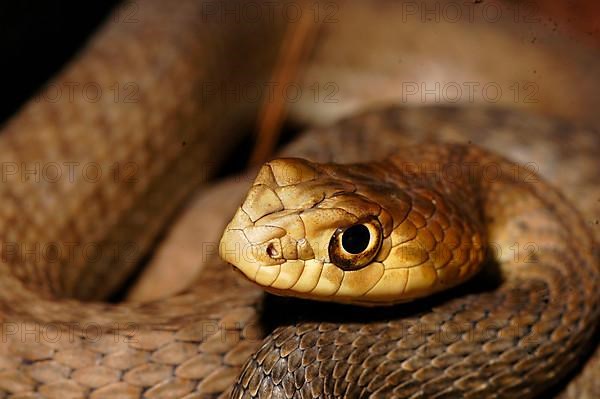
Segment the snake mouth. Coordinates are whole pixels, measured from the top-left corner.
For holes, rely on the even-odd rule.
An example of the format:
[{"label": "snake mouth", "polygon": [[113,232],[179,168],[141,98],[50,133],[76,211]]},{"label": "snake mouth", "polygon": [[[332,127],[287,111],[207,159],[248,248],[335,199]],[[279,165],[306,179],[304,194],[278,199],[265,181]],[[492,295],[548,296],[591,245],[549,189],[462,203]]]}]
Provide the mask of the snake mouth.
[{"label": "snake mouth", "polygon": [[[371,300],[366,296],[360,296],[356,297],[351,295],[345,296],[334,295],[328,296],[316,296],[311,293],[304,293],[288,289],[281,289],[270,287],[260,286],[263,290],[270,294],[281,297],[292,297],[299,300],[313,302],[322,304],[325,303],[329,304],[333,303],[351,306],[358,306],[368,308],[392,307],[397,305],[414,301],[415,300],[411,298],[398,299],[384,302],[377,300]],[[257,284],[254,280],[253,283]]]}]

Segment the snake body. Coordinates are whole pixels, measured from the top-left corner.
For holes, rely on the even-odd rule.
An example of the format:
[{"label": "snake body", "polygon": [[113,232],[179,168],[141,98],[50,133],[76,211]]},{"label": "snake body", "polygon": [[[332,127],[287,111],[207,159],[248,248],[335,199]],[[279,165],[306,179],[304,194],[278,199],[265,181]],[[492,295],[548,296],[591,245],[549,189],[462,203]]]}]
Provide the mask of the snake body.
[{"label": "snake body", "polygon": [[[469,296],[449,301],[425,313],[412,314],[405,307],[396,310],[402,319],[368,320],[359,323],[307,322],[280,328],[273,333],[244,369],[233,397],[267,397],[275,391],[277,397],[528,397],[544,391],[544,382],[559,380],[588,346],[599,311],[599,272],[592,235],[576,211],[567,205],[559,194],[530,171],[472,146],[429,144],[402,148],[400,154],[376,163],[347,165],[318,165],[287,159],[271,163],[260,171],[249,195],[225,232],[223,246],[238,244],[237,258],[223,248],[223,257],[241,269],[245,275],[274,292],[341,302],[391,302],[413,298],[468,279],[482,259],[482,240],[496,245],[493,256],[501,263],[502,285],[495,292]],[[345,229],[344,236],[355,226],[367,224],[372,216],[379,221],[383,242],[364,264],[350,268],[336,256],[336,249],[323,244],[335,239],[336,229]],[[308,243],[310,255],[296,256],[290,248],[301,247],[297,240]],[[301,220],[306,234],[298,238],[289,217]],[[274,256],[264,252],[270,246],[277,249]],[[510,251],[515,245],[521,248],[521,254]],[[275,194],[281,202],[269,200]]]},{"label": "snake body", "polygon": [[[250,349],[243,343],[224,348],[215,336],[212,343],[208,339],[222,323],[238,322],[233,332],[243,330],[253,292],[238,295],[232,285],[230,300],[191,293],[176,300],[147,305],[112,305],[105,303],[80,301],[100,299],[115,290],[151,245],[164,223],[196,185],[211,175],[244,125],[253,121],[258,103],[216,101],[207,92],[206,86],[249,81],[259,84],[267,77],[275,59],[281,24],[276,21],[263,25],[236,23],[236,29],[203,17],[205,2],[148,0],[137,3],[136,24],[111,17],[82,53],[51,82],[62,90],[89,85],[101,88],[103,95],[89,98],[77,91],[73,97],[64,95],[57,101],[48,101],[44,95],[32,100],[4,126],[0,139],[3,178],[0,186],[2,261],[0,269],[2,336],[0,343],[0,396],[17,397],[180,397],[192,392],[207,395],[224,392]],[[227,56],[239,46],[255,53],[242,70]],[[198,38],[219,37],[218,46]],[[117,101],[110,88],[121,87]]]},{"label": "snake body", "polygon": [[[215,168],[224,147],[256,113],[257,104],[232,101],[206,101],[205,83],[263,81],[271,71],[282,21],[262,25],[236,23],[234,31],[226,24],[203,20],[203,1],[179,1],[177,7],[159,0],[138,1],[140,24],[108,24],[54,82],[67,87],[70,82],[94,82],[104,88],[133,81],[139,85],[139,98],[135,103],[117,104],[108,95],[95,102],[83,100],[55,102],[31,100],[3,129],[0,139],[0,158],[7,169],[0,189],[3,253],[0,271],[0,313],[2,321],[0,348],[0,396],[20,398],[43,397],[178,397],[228,397],[243,365],[250,359],[239,379],[235,394],[251,396],[361,396],[372,392],[407,397],[495,394],[532,396],[541,389],[571,370],[593,331],[597,314],[597,272],[593,268],[591,233],[567,202],[544,182],[519,187],[526,192],[500,191],[495,201],[507,198],[506,209],[501,202],[482,201],[499,211],[524,215],[530,230],[525,231],[504,214],[498,223],[516,224],[515,234],[532,234],[554,252],[542,254],[532,269],[523,267],[497,290],[437,303],[433,310],[426,301],[415,310],[395,307],[366,313],[352,309],[348,324],[340,322],[346,308],[331,308],[341,319],[322,321],[332,314],[319,314],[311,307],[304,317],[315,321],[285,320],[293,303],[263,302],[262,291],[235,274],[215,257],[191,290],[166,300],[142,304],[110,304],[80,300],[97,300],[115,289],[147,249],[183,198]],[[534,160],[546,168],[541,174],[563,189],[588,219],[596,207],[598,138],[593,131],[578,130],[568,123],[514,113],[458,109],[387,110],[371,113],[304,136],[285,153],[322,162],[362,162],[372,158],[382,159],[415,139],[468,140],[493,150],[519,147],[499,145],[502,140],[532,149],[532,143],[547,143]],[[440,341],[438,331],[453,321],[470,329],[472,340]],[[597,361],[596,355],[567,392],[591,392]],[[460,155],[510,168],[509,162],[481,150],[466,148]],[[62,179],[48,173],[39,178],[24,178],[23,170],[63,167]],[[431,145],[421,156],[444,163],[450,147]],[[252,55],[241,69],[228,55],[242,47]],[[571,143],[549,149],[566,130],[572,133]],[[395,357],[379,369],[375,365],[386,352]],[[274,324],[283,324],[255,354]],[[553,164],[582,172],[575,174],[551,169]],[[492,325],[482,337],[479,332],[487,319]],[[197,39],[215,36],[220,38],[219,44]],[[408,323],[405,336],[397,326]],[[520,338],[540,336],[533,343]],[[344,367],[331,363],[347,359]],[[427,327],[415,334],[414,325]],[[90,173],[101,170],[102,178]]]}]

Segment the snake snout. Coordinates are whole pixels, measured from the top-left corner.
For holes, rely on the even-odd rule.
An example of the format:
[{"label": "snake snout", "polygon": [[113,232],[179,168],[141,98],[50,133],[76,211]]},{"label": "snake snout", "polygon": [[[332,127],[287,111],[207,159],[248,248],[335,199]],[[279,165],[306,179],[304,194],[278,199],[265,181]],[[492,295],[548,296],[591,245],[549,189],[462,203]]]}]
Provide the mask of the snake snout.
[{"label": "snake snout", "polygon": [[252,218],[244,208],[245,203],[238,210],[232,220],[226,228],[219,245],[219,252],[222,259],[231,264],[242,272],[249,278],[253,280],[261,267],[266,267],[277,266],[285,262],[284,255],[285,252],[280,239],[286,235],[286,231],[282,228],[274,226],[256,225],[252,220]]}]

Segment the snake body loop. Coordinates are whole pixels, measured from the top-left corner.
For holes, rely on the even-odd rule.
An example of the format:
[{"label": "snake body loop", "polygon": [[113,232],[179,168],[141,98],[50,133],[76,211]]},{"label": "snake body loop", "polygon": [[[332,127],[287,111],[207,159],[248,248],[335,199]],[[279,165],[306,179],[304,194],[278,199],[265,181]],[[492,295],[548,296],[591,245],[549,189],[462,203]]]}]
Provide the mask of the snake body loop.
[{"label": "snake body loop", "polygon": [[[428,192],[438,183],[426,183],[426,193],[398,187],[399,175],[386,157],[398,153],[401,159],[445,164],[470,160],[483,165],[500,164],[505,179],[461,181],[435,200],[440,217],[443,202],[462,215],[460,220],[449,220],[461,242],[473,244],[473,261],[455,262],[470,274],[479,256],[494,252],[484,244],[495,240],[503,251],[499,259],[507,281],[498,288],[469,285],[462,296],[455,291],[428,302],[366,309],[320,303],[303,309],[301,301],[275,301],[218,259],[217,243],[207,234],[188,234],[206,261],[200,276],[186,276],[190,286],[179,295],[153,302],[112,304],[100,301],[116,290],[155,241],[182,201],[227,158],[227,149],[256,118],[258,101],[239,101],[231,90],[272,86],[267,85],[287,21],[275,17],[254,21],[227,19],[212,1],[192,0],[136,0],[136,23],[121,23],[123,18],[111,18],[76,58],[51,82],[57,87],[99,86],[105,94],[115,87],[134,88],[134,102],[117,102],[107,94],[94,103],[79,95],[56,102],[33,99],[3,127],[0,136],[0,159],[4,166],[0,192],[0,398],[227,398],[237,378],[236,396],[311,397],[327,396],[476,397],[484,393],[530,396],[557,381],[578,360],[597,320],[597,270],[592,268],[590,231],[564,199],[545,183],[511,179],[513,164],[474,147],[433,145],[411,155],[401,151],[419,142],[468,142],[541,167],[539,173],[564,192],[591,224],[599,213],[598,132],[558,120],[523,113],[473,107],[390,108],[373,111],[300,136],[282,155],[327,163],[328,178],[342,197],[364,170],[360,195],[346,195],[345,216],[351,224],[338,225],[335,211],[326,230],[309,229],[322,223],[316,211],[311,223],[297,224],[297,246],[289,248],[292,221],[267,228],[281,235],[279,243],[247,256],[282,265],[285,259],[307,260],[330,257],[348,270],[368,271],[373,260],[385,263],[392,252],[385,237],[400,238],[396,224],[405,211],[416,228],[429,219]],[[573,76],[591,79],[581,88],[595,93],[593,75],[548,60],[552,58],[541,49],[531,54],[540,75],[557,84],[548,101],[538,103],[572,118],[595,118],[588,95],[564,96]],[[229,200],[218,187],[205,193],[212,206],[202,209],[198,221],[214,236],[220,235],[234,209],[224,209]],[[567,390],[569,397],[597,397],[598,351]],[[336,81],[341,63],[333,56],[334,69],[316,65],[331,48],[339,49],[334,34],[318,52],[307,83]],[[520,265],[505,257],[516,236],[540,245],[533,264]],[[287,199],[319,202],[327,191],[311,192],[321,181],[308,179],[302,191],[289,186]],[[290,115],[318,115],[329,107],[304,94]],[[343,241],[361,224],[378,240],[348,246]],[[353,49],[337,53],[340,59],[382,60],[374,52],[355,58],[356,41],[344,39]],[[337,287],[339,272],[331,268],[329,278],[322,286],[322,294]],[[342,109],[355,109],[362,95],[351,89]],[[392,207],[385,195],[373,195],[387,178],[386,191],[398,195]],[[286,290],[313,287],[288,275]],[[59,167],[63,175],[30,176],[30,170],[52,171]],[[357,29],[340,16],[341,37]],[[335,164],[372,162],[369,166],[353,171]],[[377,302],[409,291],[389,292],[383,284]],[[530,79],[530,67],[525,75],[510,70],[505,80]],[[500,35],[501,48],[520,48],[509,37]],[[377,15],[371,11],[348,7],[354,17]],[[264,197],[259,203],[277,208],[280,198]],[[481,37],[469,31],[454,30],[457,38]],[[403,261],[416,260],[424,253],[418,247]],[[342,80],[360,82],[349,68]],[[424,229],[420,228],[423,245],[432,243]],[[272,1],[257,2],[265,11],[272,10]],[[399,37],[376,29],[382,39]],[[429,49],[437,37],[418,43]],[[350,284],[344,298],[354,302]],[[238,181],[234,186],[245,190],[248,181]],[[494,29],[478,29],[492,39]],[[296,273],[306,270],[296,261]],[[170,273],[177,263],[169,258]],[[362,218],[348,216],[360,210]],[[426,294],[417,287],[414,296]]]},{"label": "snake body loop", "polygon": [[[127,23],[113,15],[78,56],[52,82],[55,88],[97,86],[105,93],[94,102],[84,95],[62,96],[58,102],[32,98],[3,128],[0,143],[3,177],[0,186],[0,241],[3,247],[0,262],[0,397],[145,398],[182,397],[189,394],[224,395],[245,359],[254,348],[246,337],[256,337],[261,331],[252,321],[257,293],[243,288],[225,276],[207,276],[208,286],[229,286],[223,297],[213,298],[199,289],[173,299],[149,304],[114,304],[99,302],[117,289],[154,242],[166,222],[196,186],[211,176],[245,126],[253,122],[258,103],[225,102],[217,88],[224,82],[232,85],[261,84],[271,72],[282,33],[282,22],[277,17],[262,26],[244,21],[222,24],[214,14],[205,15],[210,2],[191,0],[177,1],[143,0],[135,3],[135,23]],[[252,53],[241,70],[229,56],[241,47]],[[133,94],[120,102],[107,93],[114,87],[127,87]],[[223,347],[218,331],[226,325],[229,333]]]},{"label": "snake body loop", "polygon": [[[500,266],[502,283],[494,292],[458,297],[427,311],[411,315],[407,307],[396,309],[402,319],[368,320],[361,323],[336,324],[326,320],[287,325],[276,329],[244,368],[233,396],[237,398],[262,397],[321,397],[410,398],[425,397],[530,397],[545,391],[547,382],[559,381],[587,348],[599,316],[600,272],[592,235],[579,215],[555,189],[521,167],[473,146],[431,144],[402,148],[400,154],[377,163],[344,167],[303,163],[303,170],[320,170],[285,183],[303,187],[302,195],[317,199],[303,208],[295,200],[280,198],[293,189],[276,190],[285,209],[267,212],[252,208],[266,205],[247,198],[239,212],[261,216],[248,225],[238,213],[226,231],[242,230],[248,247],[269,239],[269,231],[258,237],[248,233],[266,217],[268,226],[286,226],[277,219],[290,217],[286,209],[300,209],[300,216],[317,208],[342,209],[360,219],[361,201],[377,199],[377,204],[393,218],[388,223],[400,232],[389,231],[392,248],[371,263],[386,268],[373,282],[362,270],[345,271],[317,250],[303,263],[309,272],[296,273],[296,259],[282,259],[276,278],[262,278],[261,267],[260,258],[246,257],[243,261],[227,258],[260,284],[277,293],[346,302],[414,299],[414,287],[434,291],[437,285],[468,278],[482,259],[474,244],[486,236],[491,255]],[[306,232],[349,223],[344,218],[303,219]],[[409,209],[394,209],[399,204],[385,187],[392,184],[408,196]],[[297,170],[296,160],[282,160],[269,166],[276,177],[284,171]],[[312,272],[329,281],[325,286],[317,282],[311,291],[299,279],[309,278]],[[301,276],[285,291],[276,287],[289,280],[288,273]],[[460,226],[451,223],[464,209],[472,212]],[[343,182],[357,198],[348,198],[336,187]],[[318,180],[325,181],[335,194],[324,195]],[[286,254],[286,235],[277,234],[282,253]],[[429,173],[455,166],[458,174]],[[458,249],[443,259],[439,247]],[[261,171],[253,187],[263,186],[265,171]],[[405,223],[418,227],[412,236],[406,233]],[[417,257],[411,252],[428,249],[427,256]],[[259,264],[252,274],[247,271],[248,264]],[[317,248],[320,241],[309,236],[308,241]],[[320,262],[321,271],[312,271],[314,261]],[[419,166],[405,173],[405,165]],[[405,251],[409,243],[415,244],[413,251]],[[517,255],[511,249],[516,245],[521,249]],[[226,232],[223,241],[232,240]]]}]

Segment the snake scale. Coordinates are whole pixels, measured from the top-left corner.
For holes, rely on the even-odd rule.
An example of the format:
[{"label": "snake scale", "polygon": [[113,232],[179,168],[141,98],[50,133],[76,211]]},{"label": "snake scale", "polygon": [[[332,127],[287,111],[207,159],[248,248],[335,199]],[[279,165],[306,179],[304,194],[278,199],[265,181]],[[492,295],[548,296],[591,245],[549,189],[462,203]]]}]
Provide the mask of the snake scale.
[{"label": "snake scale", "polygon": [[[598,206],[598,132],[561,121],[512,111],[472,108],[389,108],[366,113],[305,134],[282,153],[321,162],[362,162],[380,160],[409,148],[405,160],[444,164],[466,161],[499,166],[507,177],[519,169],[534,182],[491,179],[485,192],[486,180],[459,182],[459,187],[473,187],[473,196],[461,195],[461,206],[478,199],[483,215],[497,215],[489,234],[504,246],[523,241],[537,243],[533,265],[510,264],[512,259],[498,261],[507,281],[476,279],[467,288],[417,303],[364,311],[353,307],[308,304],[279,298],[263,298],[262,291],[234,273],[221,261],[214,259],[189,291],[165,300],[141,304],[108,304],[94,301],[113,291],[147,250],[183,198],[216,167],[224,147],[240,127],[251,122],[258,104],[230,101],[208,101],[199,94],[206,82],[267,80],[282,26],[279,20],[263,26],[239,23],[235,30],[202,20],[202,1],[180,1],[177,7],[157,0],[139,2],[142,25],[108,24],[54,82],[93,81],[103,87],[130,80],[139,83],[139,101],[116,105],[112,99],[52,103],[32,100],[4,127],[0,139],[0,157],[3,163],[1,234],[3,246],[0,274],[0,312],[3,321],[0,348],[0,395],[17,398],[51,397],[196,398],[229,396],[237,379],[235,394],[242,397],[365,397],[372,392],[373,397],[532,397],[563,381],[591,346],[598,318],[598,265],[593,250],[594,219]],[[593,355],[562,394],[566,397],[595,397],[599,355]],[[478,147],[493,149],[540,168],[539,173],[562,190],[585,216],[581,217],[563,196],[533,173]],[[75,173],[38,179],[23,171],[50,166]],[[227,57],[240,48],[252,55],[241,69]],[[412,212],[429,215],[424,200]],[[213,35],[223,39],[219,44],[197,39]],[[435,144],[438,140],[459,141],[462,145]],[[417,151],[413,146],[424,140],[431,142]],[[279,325],[263,344],[261,339]]]}]

